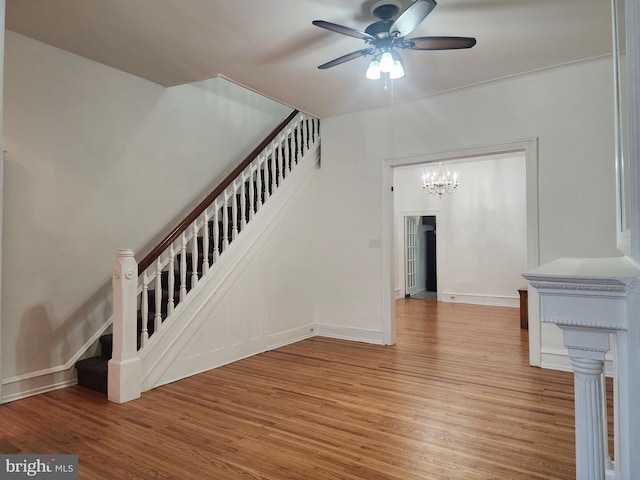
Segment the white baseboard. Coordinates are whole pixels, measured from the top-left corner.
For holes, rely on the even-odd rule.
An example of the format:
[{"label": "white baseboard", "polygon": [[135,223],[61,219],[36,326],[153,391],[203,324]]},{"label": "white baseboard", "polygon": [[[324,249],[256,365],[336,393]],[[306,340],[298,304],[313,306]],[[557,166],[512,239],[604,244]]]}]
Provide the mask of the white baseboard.
[{"label": "white baseboard", "polygon": [[316,335],[317,327],[313,324],[307,325],[269,335],[266,338],[267,350],[273,350],[311,337]]},{"label": "white baseboard", "polygon": [[453,292],[438,292],[438,301],[442,302],[459,303],[496,306],[519,308],[520,304],[519,296],[484,295],[486,294],[469,294]]},{"label": "white baseboard", "polygon": [[12,377],[3,381],[3,394],[2,403],[7,403],[77,384],[77,379],[74,368],[71,369],[46,373],[38,376],[30,375]]},{"label": "white baseboard", "polygon": [[568,372],[572,372],[570,360],[566,352],[556,352],[547,350],[541,352],[541,361],[540,368]]},{"label": "white baseboard", "polygon": [[333,325],[325,324],[317,324],[316,333],[319,336],[338,339],[383,345],[384,344],[382,331],[378,331]]},{"label": "white baseboard", "polygon": [[82,358],[92,348],[97,348],[97,342],[100,337],[110,326],[111,318],[110,320],[94,333],[87,341],[65,364],[59,365],[45,369],[9,377],[2,379],[2,396],[0,403],[6,403],[72,385],[77,384],[77,375],[74,367],[76,362]]}]

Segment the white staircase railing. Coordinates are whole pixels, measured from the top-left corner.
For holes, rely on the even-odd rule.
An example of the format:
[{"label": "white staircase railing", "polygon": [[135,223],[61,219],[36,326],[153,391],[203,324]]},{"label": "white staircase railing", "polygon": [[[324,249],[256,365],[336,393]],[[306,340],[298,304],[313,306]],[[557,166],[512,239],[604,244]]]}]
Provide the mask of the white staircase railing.
[{"label": "white staircase railing", "polygon": [[109,364],[108,395],[111,402],[124,403],[140,396],[140,352],[147,347],[152,336],[169,323],[201,279],[213,269],[218,260],[254,218],[269,199],[285,181],[308,150],[315,148],[320,139],[319,120],[299,112],[294,112],[257,148],[177,227],[144,259],[137,265],[131,250],[122,250],[118,252],[113,274],[114,302],[113,329],[113,356]]}]

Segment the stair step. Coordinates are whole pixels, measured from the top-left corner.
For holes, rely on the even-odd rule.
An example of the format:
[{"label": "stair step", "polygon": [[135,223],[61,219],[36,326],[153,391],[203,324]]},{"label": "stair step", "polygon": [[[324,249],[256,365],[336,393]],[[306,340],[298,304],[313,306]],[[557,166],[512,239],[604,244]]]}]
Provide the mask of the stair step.
[{"label": "stair step", "polygon": [[75,366],[78,376],[78,385],[106,394],[108,393],[107,381],[108,377],[108,365],[109,359],[103,356],[93,357],[78,361]]},{"label": "stair step", "polygon": [[112,357],[113,345],[113,336],[111,333],[106,335],[102,335],[99,340],[101,347],[102,356],[109,359]]}]

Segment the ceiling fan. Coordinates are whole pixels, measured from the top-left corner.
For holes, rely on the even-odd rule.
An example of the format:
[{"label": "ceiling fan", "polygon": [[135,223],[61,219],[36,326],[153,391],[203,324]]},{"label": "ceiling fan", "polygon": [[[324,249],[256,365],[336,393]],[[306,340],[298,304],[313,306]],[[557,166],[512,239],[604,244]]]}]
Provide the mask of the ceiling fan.
[{"label": "ceiling fan", "polygon": [[436,36],[404,38],[410,33],[426,18],[436,5],[435,0],[416,0],[394,20],[400,9],[401,5],[398,0],[382,0],[371,6],[371,13],[379,20],[371,24],[363,31],[321,20],[313,20],[313,25],[335,32],[363,40],[367,47],[342,56],[321,65],[318,69],[327,69],[360,57],[369,55],[373,57],[366,74],[367,78],[374,79],[379,79],[382,73],[387,73],[391,79],[403,78],[405,72],[402,59],[397,49],[422,50],[443,50],[472,48],[476,43],[476,39],[471,37]]}]

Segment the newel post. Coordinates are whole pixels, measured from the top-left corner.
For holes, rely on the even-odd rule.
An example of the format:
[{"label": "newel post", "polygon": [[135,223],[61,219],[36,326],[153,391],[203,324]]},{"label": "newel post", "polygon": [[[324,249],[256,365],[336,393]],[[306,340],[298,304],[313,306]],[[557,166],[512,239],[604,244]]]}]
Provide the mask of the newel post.
[{"label": "newel post", "polygon": [[137,315],[136,310],[138,275],[138,267],[134,257],[134,252],[130,250],[118,250],[114,266],[112,282],[113,288],[113,354],[108,366],[108,397],[110,401],[117,403],[124,403],[140,397],[141,375],[140,359],[137,352]]}]

